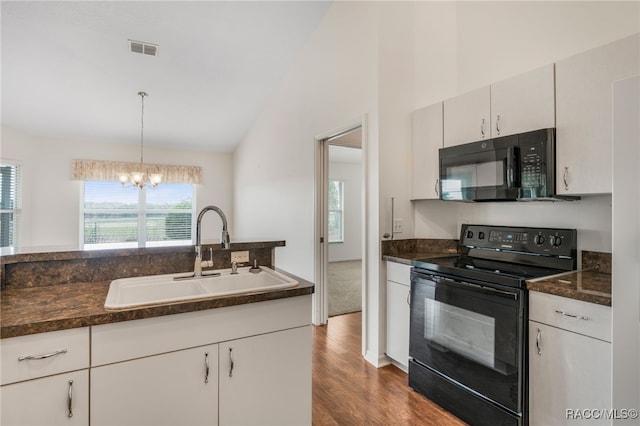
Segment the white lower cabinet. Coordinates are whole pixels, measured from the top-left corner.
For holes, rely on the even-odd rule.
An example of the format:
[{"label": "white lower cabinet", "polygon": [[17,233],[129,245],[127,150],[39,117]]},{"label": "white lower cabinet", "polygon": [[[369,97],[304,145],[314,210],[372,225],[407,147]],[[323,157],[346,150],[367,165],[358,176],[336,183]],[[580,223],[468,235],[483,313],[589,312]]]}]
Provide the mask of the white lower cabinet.
[{"label": "white lower cabinet", "polygon": [[101,325],[92,327],[91,354],[91,426],[124,425],[138,426],[145,425],[266,425],[311,424],[311,363],[312,357],[311,324],[311,295],[301,296],[181,314]]},{"label": "white lower cabinet", "polygon": [[35,334],[3,339],[0,341],[1,389],[0,424],[5,426],[40,425],[87,425],[89,421],[89,327]]},{"label": "white lower cabinet", "polygon": [[218,425],[218,346],[216,344],[158,355],[97,367],[91,369],[91,426],[125,425],[137,426],[146,425]]},{"label": "white lower cabinet", "polygon": [[4,426],[41,425],[55,426],[62,425],[68,426],[85,425],[89,424],[89,385],[88,370],[82,370],[1,386],[1,407],[0,423]]},{"label": "white lower cabinet", "polygon": [[387,333],[386,346],[386,355],[400,365],[406,369],[408,367],[409,351],[409,330],[410,314],[409,310],[410,282],[410,272],[411,266],[389,261],[387,263],[387,286],[386,293],[387,297],[386,328]]},{"label": "white lower cabinet", "polygon": [[312,342],[311,326],[297,328],[220,343],[220,368],[219,372],[220,394],[219,418],[222,425],[311,425],[311,408],[310,404],[312,387],[311,370],[311,359],[309,352]]},{"label": "white lower cabinet", "polygon": [[612,403],[611,394],[611,344],[601,332],[610,327],[610,308],[603,306],[530,291],[529,352],[529,425],[535,426],[612,424],[610,419]]}]

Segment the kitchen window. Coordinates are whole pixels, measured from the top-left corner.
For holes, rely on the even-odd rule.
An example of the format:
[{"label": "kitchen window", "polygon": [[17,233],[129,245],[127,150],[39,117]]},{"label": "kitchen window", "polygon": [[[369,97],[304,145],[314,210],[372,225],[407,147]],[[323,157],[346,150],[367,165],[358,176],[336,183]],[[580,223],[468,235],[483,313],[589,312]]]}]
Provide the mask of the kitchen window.
[{"label": "kitchen window", "polygon": [[20,214],[20,165],[0,163],[0,237],[1,247],[15,247],[17,243],[18,226]]},{"label": "kitchen window", "polygon": [[86,249],[145,247],[184,245],[192,245],[193,226],[195,214],[195,186],[191,184],[161,184],[156,189],[148,188],[142,190],[131,188],[123,188],[119,182],[103,181],[85,181],[83,187],[81,238],[81,245]]},{"label": "kitchen window", "polygon": [[328,239],[329,243],[340,243],[344,242],[344,182],[337,180],[329,180],[328,197]]}]

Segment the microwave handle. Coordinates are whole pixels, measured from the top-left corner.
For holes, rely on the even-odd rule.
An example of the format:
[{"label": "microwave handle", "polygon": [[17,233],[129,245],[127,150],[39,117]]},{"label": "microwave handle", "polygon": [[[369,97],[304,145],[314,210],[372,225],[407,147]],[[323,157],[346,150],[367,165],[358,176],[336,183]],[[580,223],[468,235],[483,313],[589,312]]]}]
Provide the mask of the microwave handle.
[{"label": "microwave handle", "polygon": [[508,188],[512,188],[517,187],[518,183],[517,181],[518,173],[518,147],[512,146],[507,147],[506,166],[506,182]]}]

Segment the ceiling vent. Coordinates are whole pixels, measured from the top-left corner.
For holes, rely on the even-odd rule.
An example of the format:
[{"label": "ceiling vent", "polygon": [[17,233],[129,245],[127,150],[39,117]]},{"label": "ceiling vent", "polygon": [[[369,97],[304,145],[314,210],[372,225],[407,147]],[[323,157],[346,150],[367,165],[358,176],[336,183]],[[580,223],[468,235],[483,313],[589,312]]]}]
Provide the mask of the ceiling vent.
[{"label": "ceiling vent", "polygon": [[129,40],[130,51],[134,53],[138,53],[153,56],[157,56],[158,48],[159,46],[156,44],[144,42]]}]

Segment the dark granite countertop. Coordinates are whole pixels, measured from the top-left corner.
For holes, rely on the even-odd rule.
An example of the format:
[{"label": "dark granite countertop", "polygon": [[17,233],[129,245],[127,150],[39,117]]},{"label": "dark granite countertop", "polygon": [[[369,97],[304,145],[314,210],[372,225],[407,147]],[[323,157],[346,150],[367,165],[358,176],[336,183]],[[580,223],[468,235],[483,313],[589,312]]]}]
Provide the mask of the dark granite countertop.
[{"label": "dark granite countertop", "polygon": [[585,271],[579,271],[535,280],[527,281],[527,287],[529,290],[547,293],[560,296],[602,305],[611,306],[611,274],[590,270]]},{"label": "dark granite countertop", "polygon": [[[137,255],[171,253],[171,254],[182,253],[187,253],[192,254],[194,251],[194,245],[185,245],[183,246],[175,246],[139,248],[104,249],[88,250],[84,250],[73,247],[52,247],[20,248],[16,249],[10,248],[2,248],[0,251],[0,263],[5,264],[9,264],[21,262],[39,262],[61,260],[67,260],[88,259],[108,257],[125,257]],[[253,248],[264,248],[281,247],[285,246],[285,241],[281,240],[265,241],[256,242],[232,241],[230,249],[226,249],[226,251],[232,251],[245,250]],[[202,246],[208,250],[210,246],[214,251],[225,251],[219,247],[219,243],[202,242]]]},{"label": "dark granite countertop", "polygon": [[[611,254],[585,251],[582,254],[582,262],[584,270],[571,272],[556,276],[527,281],[527,288],[532,291],[536,291],[603,305],[611,306]],[[383,247],[383,260],[392,261],[413,266],[413,260],[449,256],[456,254],[452,241],[441,240],[400,240],[402,241],[387,242],[387,247]],[[439,247],[442,252],[435,252]]]},{"label": "dark granite countertop", "polygon": [[299,281],[298,286],[286,289],[209,298],[162,305],[149,306],[120,311],[106,311],[104,306],[110,282],[79,283],[34,287],[8,289],[1,291],[0,312],[0,338],[6,338],[39,333],[139,319],[204,310],[312,294],[314,290],[314,284],[281,270],[276,270]]},{"label": "dark granite countertop", "polygon": [[418,259],[441,257],[457,254],[457,240],[439,239],[413,238],[415,239],[397,240],[385,240],[381,242],[382,259],[384,260],[411,265],[413,260]]},{"label": "dark granite countertop", "polygon": [[402,253],[394,255],[384,255],[383,260],[391,261],[395,262],[409,265],[413,265],[413,260],[422,259],[432,258],[436,258],[455,255],[455,253],[449,253],[417,252],[412,253]]}]

